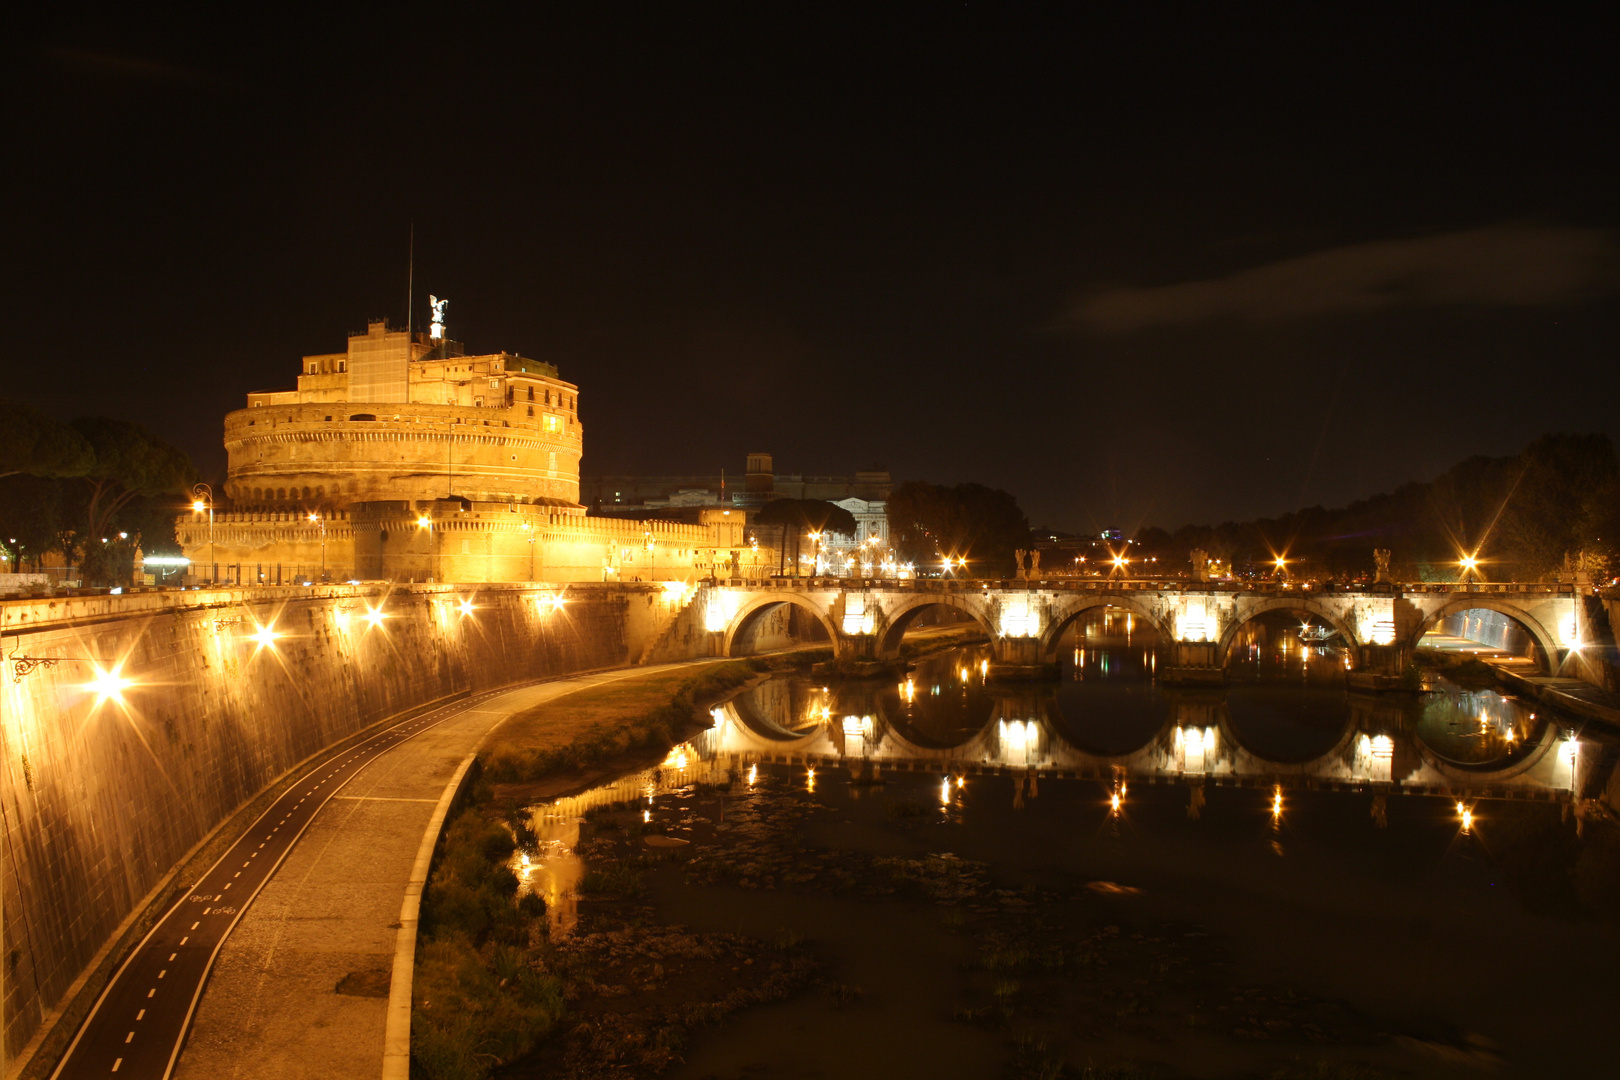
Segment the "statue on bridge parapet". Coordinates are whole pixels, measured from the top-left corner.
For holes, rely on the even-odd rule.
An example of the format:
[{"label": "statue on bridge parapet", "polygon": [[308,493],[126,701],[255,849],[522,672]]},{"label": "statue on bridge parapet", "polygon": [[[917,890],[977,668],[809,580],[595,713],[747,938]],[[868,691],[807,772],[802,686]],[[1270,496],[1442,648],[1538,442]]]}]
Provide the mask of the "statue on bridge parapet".
[{"label": "statue on bridge parapet", "polygon": [[1390,583],[1389,563],[1392,554],[1390,549],[1377,548],[1373,551],[1376,569],[1375,583]]},{"label": "statue on bridge parapet", "polygon": [[1194,580],[1201,582],[1209,582],[1209,559],[1207,551],[1201,548],[1195,548],[1190,551],[1190,559],[1192,566]]},{"label": "statue on bridge parapet", "polygon": [[1018,580],[1026,580],[1025,562],[1026,549],[1015,549],[1015,575]]},{"label": "statue on bridge parapet", "polygon": [[1030,553],[1030,560],[1028,576],[1031,580],[1039,577],[1039,570],[1041,554],[1039,550],[1032,550]]}]

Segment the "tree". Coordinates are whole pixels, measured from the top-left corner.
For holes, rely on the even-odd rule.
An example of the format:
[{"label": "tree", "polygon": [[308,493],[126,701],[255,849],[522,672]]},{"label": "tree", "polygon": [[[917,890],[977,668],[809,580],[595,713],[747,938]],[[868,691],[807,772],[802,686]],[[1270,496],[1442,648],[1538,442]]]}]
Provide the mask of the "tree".
[{"label": "tree", "polygon": [[0,478],[0,548],[6,552],[10,568],[21,572],[23,560],[31,560],[37,565],[47,551],[57,548],[66,510],[62,481],[21,473]]},{"label": "tree", "polygon": [[93,452],[79,432],[25,403],[0,398],[0,478],[21,474],[43,477],[82,476],[93,459]]},{"label": "tree", "polygon": [[1014,566],[1015,551],[1031,547],[1029,523],[1011,493],[971,483],[950,487],[911,480],[892,490],[887,505],[892,540],[900,556],[920,567],[939,565],[943,557],[968,558],[970,569],[985,576],[1007,576]]},{"label": "tree", "polygon": [[[83,475],[85,502],[82,517],[84,527],[82,571],[87,582],[105,585],[113,580],[111,547],[118,514],[134,500],[144,496],[181,496],[196,475],[188,456],[134,423],[106,418],[78,418],[72,424],[91,449],[94,459]],[[140,540],[137,532],[130,537],[135,544]]]},{"label": "tree", "polygon": [[756,524],[775,525],[779,527],[779,574],[785,561],[788,537],[792,533],[795,573],[799,564],[801,542],[806,533],[831,531],[853,535],[857,528],[853,515],[846,509],[822,500],[800,500],[783,498],[768,502],[755,519]]}]

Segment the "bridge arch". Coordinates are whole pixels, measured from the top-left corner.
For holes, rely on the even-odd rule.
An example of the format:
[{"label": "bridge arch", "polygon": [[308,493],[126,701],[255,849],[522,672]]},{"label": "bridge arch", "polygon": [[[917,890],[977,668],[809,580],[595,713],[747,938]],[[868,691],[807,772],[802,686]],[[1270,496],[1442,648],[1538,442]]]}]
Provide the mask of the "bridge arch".
[{"label": "bridge arch", "polygon": [[919,594],[907,597],[883,613],[883,622],[878,631],[877,644],[877,658],[886,660],[898,658],[905,631],[924,610],[936,606],[944,606],[967,614],[992,640],[997,636],[983,599],[977,594],[953,592]]},{"label": "bridge arch", "polygon": [[1090,595],[1068,601],[1055,611],[1042,635],[1041,652],[1043,662],[1052,663],[1056,658],[1062,637],[1069,625],[1091,613],[1110,608],[1127,612],[1144,621],[1157,635],[1163,645],[1174,641],[1174,634],[1151,609],[1129,593],[1120,592]]},{"label": "bridge arch", "polygon": [[760,618],[769,611],[785,604],[794,606],[812,615],[826,632],[829,641],[836,651],[838,636],[830,617],[811,599],[795,591],[783,590],[758,596],[745,603],[731,620],[723,639],[722,656],[729,657],[744,655],[737,650]]},{"label": "bridge arch", "polygon": [[1419,647],[1424,636],[1449,616],[1472,610],[1488,610],[1502,614],[1520,625],[1530,636],[1536,647],[1537,659],[1544,674],[1557,672],[1560,652],[1555,636],[1538,618],[1521,605],[1498,599],[1487,594],[1463,594],[1437,608],[1423,619],[1406,643],[1409,652]]},{"label": "bridge arch", "polygon": [[1239,609],[1238,615],[1221,635],[1216,654],[1222,667],[1227,661],[1231,646],[1244,626],[1260,616],[1272,612],[1290,612],[1307,614],[1324,622],[1338,633],[1350,648],[1352,665],[1358,661],[1357,650],[1363,643],[1356,636],[1349,625],[1337,614],[1308,596],[1267,598]]}]

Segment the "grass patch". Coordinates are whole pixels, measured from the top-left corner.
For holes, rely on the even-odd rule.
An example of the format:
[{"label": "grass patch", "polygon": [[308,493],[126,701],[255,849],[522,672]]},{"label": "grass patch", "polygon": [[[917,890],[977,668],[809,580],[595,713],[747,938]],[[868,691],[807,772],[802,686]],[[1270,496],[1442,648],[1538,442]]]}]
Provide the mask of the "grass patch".
[{"label": "grass patch", "polygon": [[[762,673],[806,666],[821,655],[807,651],[653,673],[566,696],[514,715],[503,729],[503,745],[479,757],[480,774],[466,803],[446,828],[424,894],[412,1002],[412,1075],[430,1080],[483,1080],[494,1069],[528,1055],[567,1013],[563,982],[548,970],[544,900],[530,892],[518,897],[518,880],[508,865],[515,851],[532,848],[536,839],[516,801],[496,802],[491,782],[531,782],[555,773],[604,764],[629,751],[668,749],[698,720],[705,705]],[[611,865],[587,873],[581,891],[625,898],[640,896],[645,887],[633,866]]]},{"label": "grass patch", "polygon": [[511,827],[475,804],[459,813],[448,828],[423,898],[423,921],[413,985],[412,1053],[414,1074],[433,1080],[482,1080],[492,1067],[521,1057],[563,1016],[562,984],[544,971],[544,962],[531,943],[531,926],[544,916],[545,903],[533,894],[517,897],[517,879],[506,864],[518,845]]},{"label": "grass patch", "polygon": [[823,655],[815,650],[798,652],[721,662],[699,668],[659,672],[576,693],[517,712],[502,726],[500,745],[481,756],[485,777],[492,783],[531,783],[558,773],[600,766],[630,752],[668,749],[702,718],[701,709],[763,673],[807,667]]}]

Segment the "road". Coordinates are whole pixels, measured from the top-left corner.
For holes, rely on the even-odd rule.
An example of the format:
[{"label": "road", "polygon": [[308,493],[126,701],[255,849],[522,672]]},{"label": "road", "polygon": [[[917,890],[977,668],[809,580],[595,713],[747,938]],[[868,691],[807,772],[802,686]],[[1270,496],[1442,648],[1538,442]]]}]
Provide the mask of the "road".
[{"label": "road", "polygon": [[54,1080],[115,1077],[160,1080],[169,1076],[184,1044],[186,1033],[219,950],[247,907],[277,869],[319,810],[365,767],[401,743],[448,720],[485,699],[511,690],[506,686],[396,724],[349,749],[344,755],[315,767],[287,790],[157,924],[117,971],[52,1076]]}]

